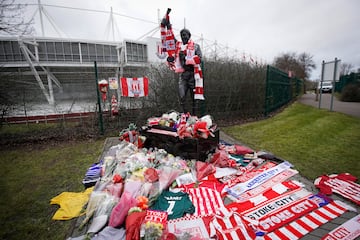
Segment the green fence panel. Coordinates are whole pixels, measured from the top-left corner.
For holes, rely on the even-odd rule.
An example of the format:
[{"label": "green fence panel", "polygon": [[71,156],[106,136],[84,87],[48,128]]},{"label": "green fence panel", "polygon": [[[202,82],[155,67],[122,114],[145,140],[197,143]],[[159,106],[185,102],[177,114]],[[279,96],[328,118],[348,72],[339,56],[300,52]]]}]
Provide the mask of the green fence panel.
[{"label": "green fence panel", "polygon": [[266,82],[265,104],[265,108],[264,112],[266,117],[270,112],[278,109],[291,101],[295,98],[298,97],[301,91],[303,84],[302,80],[295,78],[291,78],[284,72],[278,69],[268,65],[267,67]]},{"label": "green fence panel", "polygon": [[335,91],[337,92],[341,92],[342,90],[347,84],[352,83],[359,81],[360,81],[360,73],[352,73],[350,74],[341,76],[338,82],[335,83]]}]

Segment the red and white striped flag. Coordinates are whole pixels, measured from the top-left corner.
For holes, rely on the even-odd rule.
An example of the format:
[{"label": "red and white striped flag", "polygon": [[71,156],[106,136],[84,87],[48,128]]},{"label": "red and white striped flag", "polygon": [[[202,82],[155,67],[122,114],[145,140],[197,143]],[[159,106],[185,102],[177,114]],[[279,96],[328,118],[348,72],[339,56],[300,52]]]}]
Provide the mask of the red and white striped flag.
[{"label": "red and white striped flag", "polygon": [[147,77],[133,78],[128,78],[122,77],[121,80],[121,82],[122,96],[127,97],[141,97],[148,96],[148,79]]}]

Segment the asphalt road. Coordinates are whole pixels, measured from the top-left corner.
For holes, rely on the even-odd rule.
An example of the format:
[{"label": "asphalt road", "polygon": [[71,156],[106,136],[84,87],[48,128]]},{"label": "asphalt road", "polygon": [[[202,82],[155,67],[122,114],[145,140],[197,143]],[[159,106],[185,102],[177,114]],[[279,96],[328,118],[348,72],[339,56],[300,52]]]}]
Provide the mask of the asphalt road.
[{"label": "asphalt road", "polygon": [[[321,99],[320,97],[320,93],[317,99],[315,93],[307,93],[302,96],[298,101],[301,103],[312,106],[318,108],[319,108],[319,102],[320,104],[320,108],[322,109],[326,109],[330,111],[340,112],[349,115],[359,118],[360,118],[360,102],[345,102],[339,101],[334,95],[333,100],[332,99],[332,94],[326,93],[321,94]],[[331,102],[332,101],[333,101],[332,106],[332,110],[331,107]]]}]

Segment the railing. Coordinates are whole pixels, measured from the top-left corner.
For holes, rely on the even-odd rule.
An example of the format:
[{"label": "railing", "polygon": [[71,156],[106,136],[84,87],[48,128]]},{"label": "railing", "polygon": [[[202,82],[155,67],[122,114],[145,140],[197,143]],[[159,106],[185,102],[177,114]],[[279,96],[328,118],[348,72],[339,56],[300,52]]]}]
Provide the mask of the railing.
[{"label": "railing", "polygon": [[302,80],[295,78],[291,78],[285,73],[271,66],[267,66],[266,83],[265,111],[264,112],[266,117],[270,112],[277,110],[288,103],[295,98],[300,95],[303,84],[302,85]]},{"label": "railing", "polygon": [[[197,116],[202,116],[208,114],[212,116],[216,122],[236,122],[251,119],[258,119],[268,116],[270,112],[275,111],[295,99],[301,93],[302,87],[302,81],[295,78],[289,78],[286,73],[270,66],[256,66],[245,63],[229,63],[207,62],[204,66],[204,78],[205,100],[198,103],[198,107]],[[149,96],[141,98],[122,98],[118,99],[120,106],[119,114],[115,116],[104,113],[105,118],[104,125],[105,129],[121,129],[128,126],[131,122],[139,126],[145,125],[148,118],[158,116],[170,110],[174,110],[181,111],[177,99],[177,78],[179,77],[166,69],[157,69],[153,66],[148,76],[150,80],[149,87]],[[58,114],[45,116],[22,118],[4,118],[2,123],[25,123],[33,122],[43,123],[67,121],[79,121],[92,117],[94,113],[73,113],[71,114]],[[136,106],[136,108],[126,108],[120,104],[125,102],[130,106]],[[187,106],[191,109],[190,97],[188,96]],[[94,116],[92,119],[95,124],[98,120],[98,116]],[[110,97],[113,93],[109,92],[108,102]],[[95,85],[92,90],[96,92]]]},{"label": "railing", "polygon": [[341,92],[344,87],[348,84],[351,83],[360,82],[360,73],[352,73],[350,74],[341,76],[338,83],[337,81],[335,84],[335,91],[337,92]]},{"label": "railing", "polygon": [[70,122],[77,122],[85,120],[88,120],[94,116],[96,114],[93,112],[88,112],[84,113],[78,113],[60,114],[42,115],[34,116],[30,116],[8,117],[4,117],[2,121],[6,124],[14,124],[35,123],[57,123],[61,121]]}]

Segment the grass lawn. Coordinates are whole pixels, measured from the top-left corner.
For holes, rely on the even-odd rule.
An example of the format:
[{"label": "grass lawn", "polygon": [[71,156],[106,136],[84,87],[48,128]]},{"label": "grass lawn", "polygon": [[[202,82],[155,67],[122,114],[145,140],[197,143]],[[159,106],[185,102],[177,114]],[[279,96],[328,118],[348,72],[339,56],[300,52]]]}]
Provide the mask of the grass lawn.
[{"label": "grass lawn", "polygon": [[0,239],[59,239],[64,240],[70,228],[71,221],[55,221],[51,219],[59,205],[50,205],[50,199],[65,191],[74,192],[78,192],[85,191],[81,181],[85,174],[88,167],[93,163],[97,161],[103,147],[104,139],[95,141],[69,142],[53,146],[35,146],[35,148],[30,146],[11,150],[2,149],[0,152],[1,156],[1,165],[0,172],[1,176],[0,189],[1,193],[0,202],[0,221],[2,224],[0,234]]},{"label": "grass lawn", "polygon": [[280,158],[287,160],[293,164],[300,174],[309,179],[312,180],[321,175],[326,174],[348,172],[360,178],[360,119],[339,113],[316,108],[298,103],[294,103],[282,112],[271,118],[256,122],[231,127],[221,128],[224,132],[255,150],[263,150],[271,152]]}]

